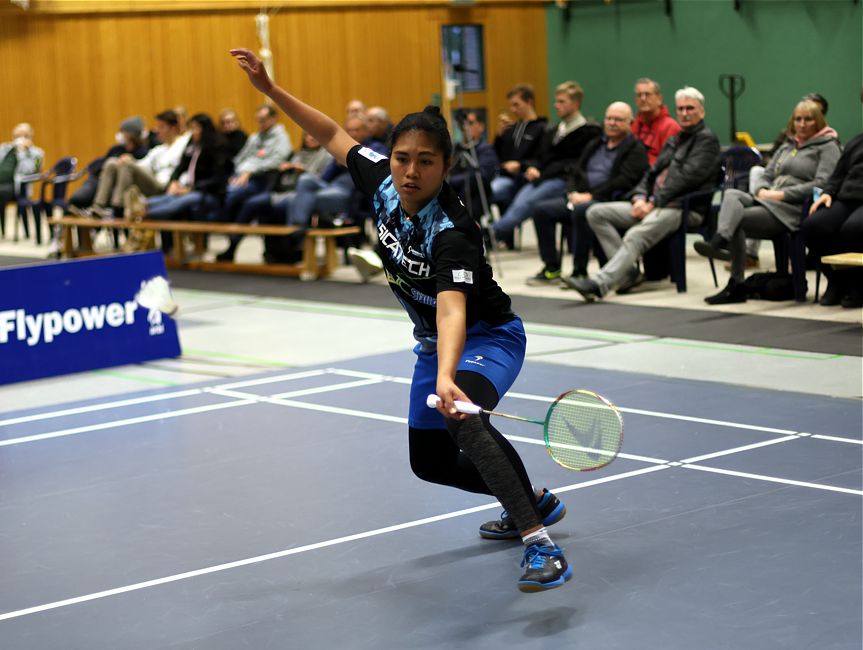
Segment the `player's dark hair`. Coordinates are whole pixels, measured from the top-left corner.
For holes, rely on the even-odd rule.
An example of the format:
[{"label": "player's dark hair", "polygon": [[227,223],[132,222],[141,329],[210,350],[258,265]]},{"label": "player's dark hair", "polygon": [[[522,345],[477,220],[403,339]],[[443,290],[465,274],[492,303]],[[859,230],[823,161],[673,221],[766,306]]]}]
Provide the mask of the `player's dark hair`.
[{"label": "player's dark hair", "polygon": [[444,164],[448,165],[452,156],[453,147],[447,124],[442,115],[439,108],[435,106],[427,106],[423,111],[406,115],[393,129],[388,142],[388,147],[392,151],[401,136],[408,131],[420,131],[427,134],[432,140],[439,151],[443,154]]}]

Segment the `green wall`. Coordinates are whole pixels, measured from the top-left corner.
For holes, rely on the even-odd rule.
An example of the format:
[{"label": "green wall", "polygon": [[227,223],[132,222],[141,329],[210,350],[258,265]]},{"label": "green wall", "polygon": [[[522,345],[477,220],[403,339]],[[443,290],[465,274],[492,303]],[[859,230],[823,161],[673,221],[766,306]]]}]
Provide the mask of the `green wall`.
[{"label": "green wall", "polygon": [[827,119],[845,143],[863,128],[860,95],[863,66],[863,5],[847,0],[741,0],[741,10],[735,13],[733,0],[672,0],[672,16],[665,16],[663,0],[619,0],[611,6],[592,0],[573,0],[568,24],[561,10],[551,4],[547,11],[547,26],[550,88],[567,79],[576,79],[585,89],[584,115],[601,118],[609,102],[622,99],[634,107],[633,84],[638,77],[650,77],[660,82],[666,104],[674,116],[674,91],[684,85],[696,86],[705,96],[708,124],[725,144],[730,138],[730,104],[719,89],[718,76],[723,73],[743,74],[747,88],[737,102],[737,130],[749,131],[758,143],[770,143],[785,124],[797,100],[808,92],[820,92],[830,103]]}]

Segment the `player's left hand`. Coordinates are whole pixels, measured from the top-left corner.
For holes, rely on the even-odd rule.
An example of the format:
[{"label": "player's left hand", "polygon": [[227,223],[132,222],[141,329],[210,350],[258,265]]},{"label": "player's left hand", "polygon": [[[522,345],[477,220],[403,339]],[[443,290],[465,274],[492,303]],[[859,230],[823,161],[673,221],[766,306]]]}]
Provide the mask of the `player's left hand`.
[{"label": "player's left hand", "polygon": [[246,48],[232,48],[230,53],[237,61],[241,68],[245,71],[254,87],[266,95],[273,87],[273,83],[269,76],[263,63],[252,51]]},{"label": "player's left hand", "polygon": [[471,401],[465,393],[450,379],[439,377],[437,382],[436,393],[441,399],[437,409],[442,415],[448,418],[456,420],[462,420],[469,416],[465,414],[458,412],[453,402],[458,400],[469,402]]}]

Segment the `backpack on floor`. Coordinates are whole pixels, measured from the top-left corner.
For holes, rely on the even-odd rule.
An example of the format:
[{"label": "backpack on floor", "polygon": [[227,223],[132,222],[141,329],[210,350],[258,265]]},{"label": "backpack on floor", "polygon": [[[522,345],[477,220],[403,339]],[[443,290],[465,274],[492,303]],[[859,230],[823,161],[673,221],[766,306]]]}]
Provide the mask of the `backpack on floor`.
[{"label": "backpack on floor", "polygon": [[789,301],[794,300],[794,290],[792,278],[789,274],[785,274],[773,272],[760,272],[751,275],[745,279],[744,285],[748,299],[760,299],[774,301]]}]

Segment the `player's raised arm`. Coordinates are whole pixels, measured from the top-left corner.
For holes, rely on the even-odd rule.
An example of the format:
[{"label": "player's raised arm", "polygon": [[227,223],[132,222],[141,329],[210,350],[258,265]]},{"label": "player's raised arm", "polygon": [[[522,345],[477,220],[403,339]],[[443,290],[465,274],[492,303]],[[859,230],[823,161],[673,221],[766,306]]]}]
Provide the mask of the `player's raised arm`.
[{"label": "player's raised arm", "polygon": [[306,132],[313,136],[340,164],[345,165],[347,155],[351,148],[359,143],[352,138],[330,117],[296,98],[274,83],[270,78],[262,62],[251,50],[244,48],[230,49],[230,54],[236,59],[241,68],[245,71],[254,87],[272,99],[281,110]]}]

